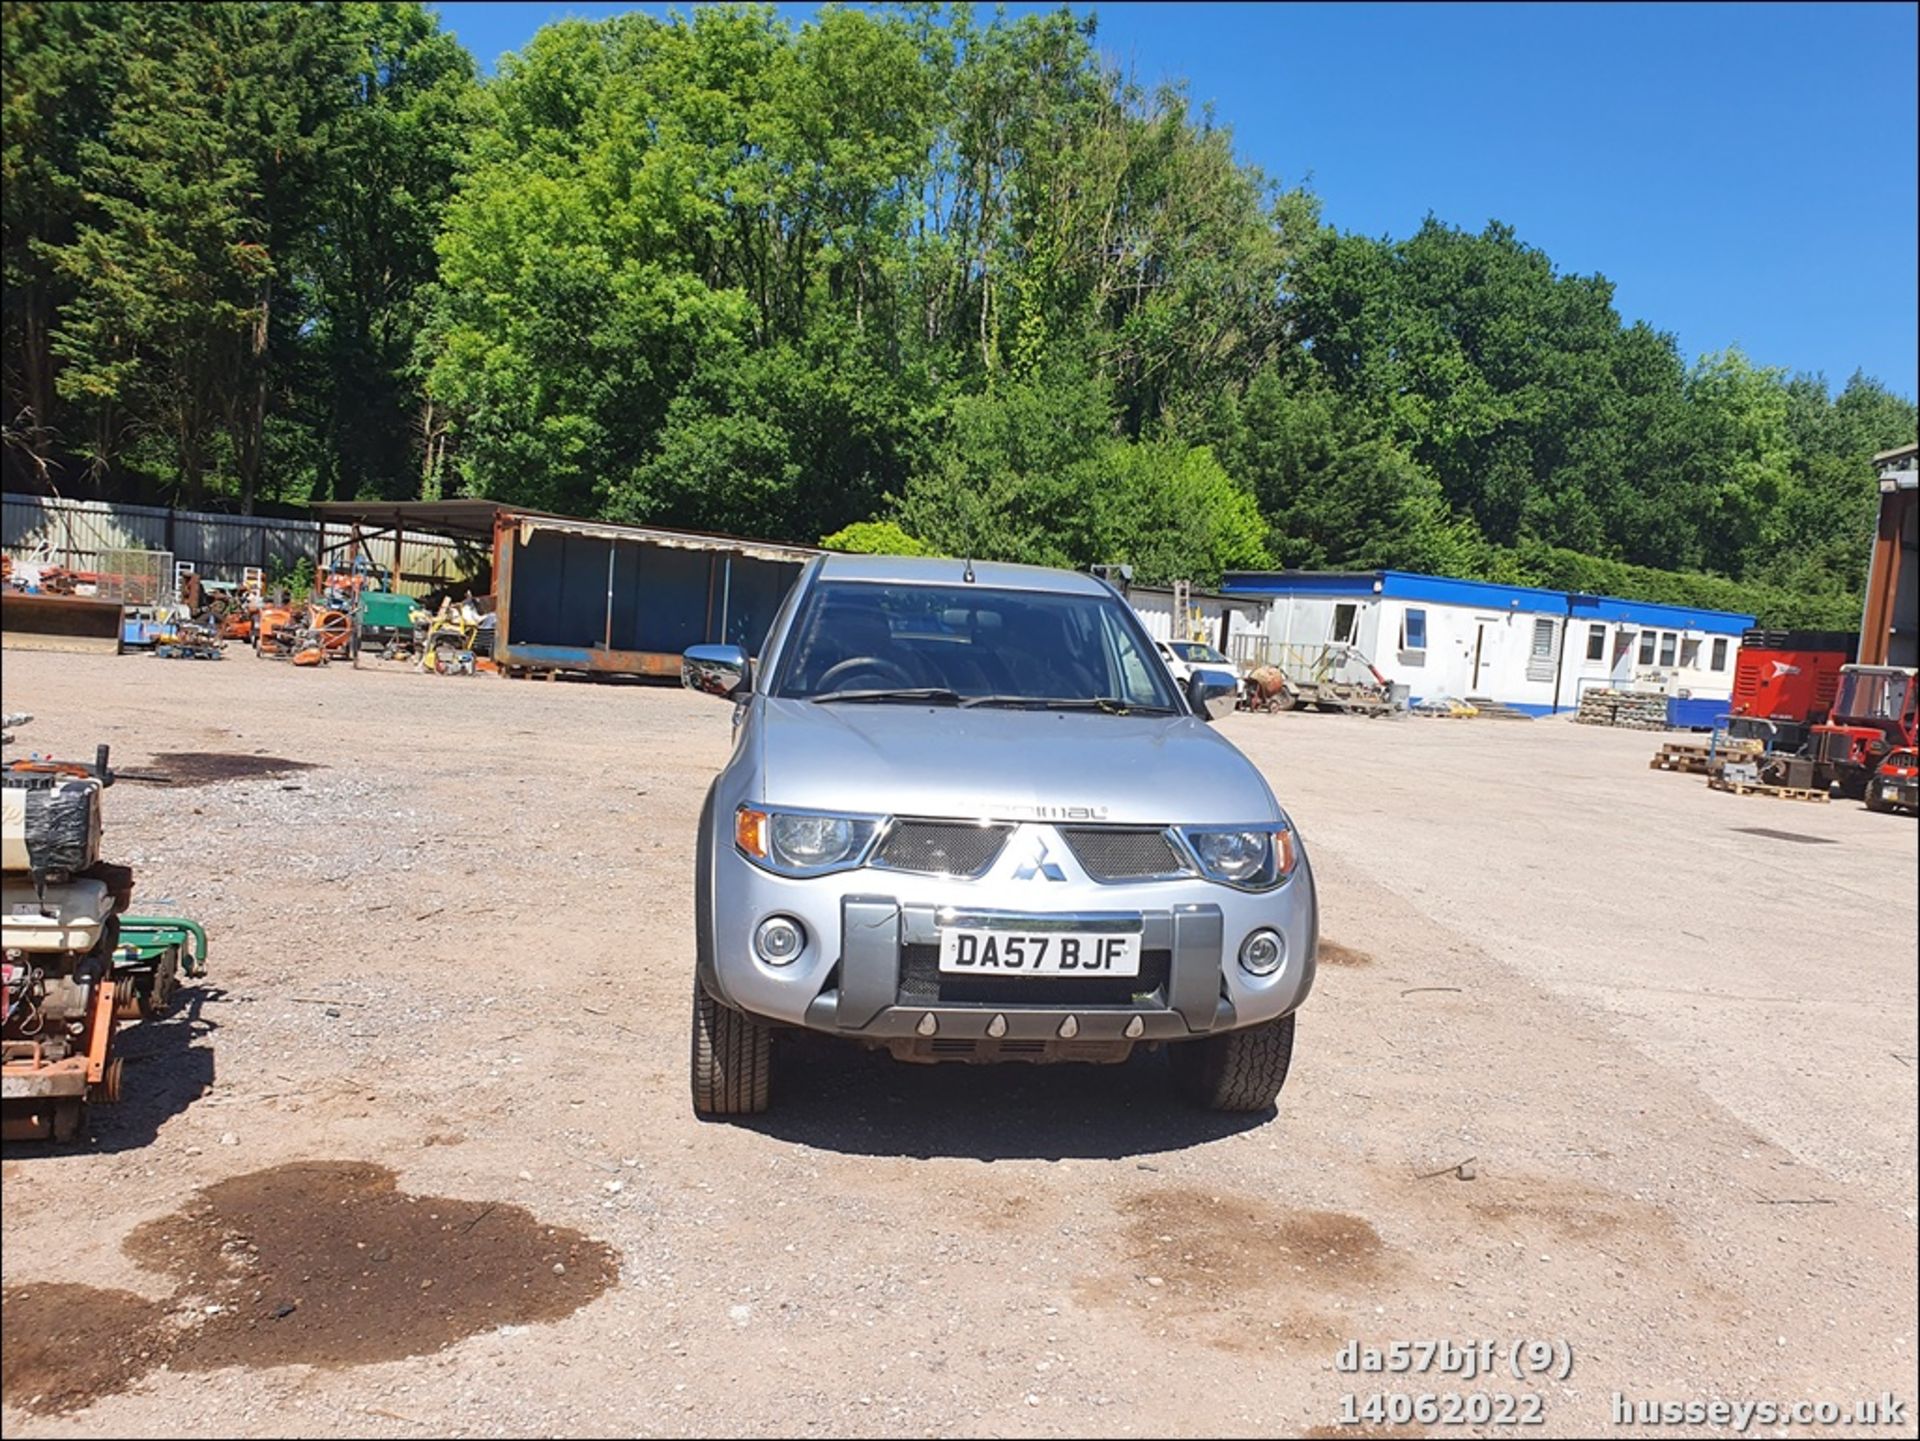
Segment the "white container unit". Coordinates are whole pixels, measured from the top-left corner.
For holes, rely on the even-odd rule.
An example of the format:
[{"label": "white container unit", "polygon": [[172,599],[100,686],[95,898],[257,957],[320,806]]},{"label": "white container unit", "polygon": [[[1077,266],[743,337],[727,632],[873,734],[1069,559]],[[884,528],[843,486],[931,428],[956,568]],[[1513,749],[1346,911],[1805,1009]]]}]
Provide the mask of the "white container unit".
[{"label": "white container unit", "polygon": [[1387,682],[1407,685],[1412,701],[1481,697],[1536,715],[1573,709],[1584,690],[1595,685],[1665,693],[1679,724],[1705,725],[1728,707],[1740,635],[1755,624],[1751,616],[1695,608],[1383,570],[1368,572],[1249,572],[1228,574],[1221,590],[1228,595],[1266,600],[1264,635],[1249,631],[1231,652],[1237,661],[1269,660],[1284,668],[1312,664],[1315,656],[1342,655],[1349,666],[1371,666]]}]

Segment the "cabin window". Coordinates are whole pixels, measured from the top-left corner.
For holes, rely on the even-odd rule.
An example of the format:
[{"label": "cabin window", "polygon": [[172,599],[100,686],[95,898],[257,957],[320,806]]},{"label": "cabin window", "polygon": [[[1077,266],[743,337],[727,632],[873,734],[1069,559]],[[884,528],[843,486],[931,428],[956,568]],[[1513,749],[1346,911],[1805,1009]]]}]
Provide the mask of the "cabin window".
[{"label": "cabin window", "polygon": [[1648,668],[1654,664],[1657,633],[1647,629],[1640,633],[1638,656],[1638,665]]},{"label": "cabin window", "polygon": [[1353,603],[1339,603],[1335,605],[1332,640],[1335,644],[1353,644],[1357,638],[1358,606]]},{"label": "cabin window", "polygon": [[1680,664],[1683,668],[1698,669],[1700,664],[1700,637],[1684,637],[1681,642]]},{"label": "cabin window", "polygon": [[1401,649],[1408,651],[1424,651],[1427,646],[1427,618],[1424,608],[1409,608],[1403,613]]},{"label": "cabin window", "polygon": [[1537,618],[1533,623],[1531,646],[1527,670],[1528,679],[1534,681],[1550,681],[1553,677],[1555,666],[1555,645],[1558,623],[1551,619]]},{"label": "cabin window", "polygon": [[1711,651],[1711,670],[1722,673],[1726,668],[1729,645],[1725,637],[1714,638]]},{"label": "cabin window", "polygon": [[1588,661],[1599,661],[1604,660],[1606,628],[1603,624],[1590,624],[1588,631],[1586,657]]},{"label": "cabin window", "polygon": [[1678,637],[1676,632],[1664,631],[1660,633],[1659,656],[1659,665],[1670,668],[1676,665]]}]

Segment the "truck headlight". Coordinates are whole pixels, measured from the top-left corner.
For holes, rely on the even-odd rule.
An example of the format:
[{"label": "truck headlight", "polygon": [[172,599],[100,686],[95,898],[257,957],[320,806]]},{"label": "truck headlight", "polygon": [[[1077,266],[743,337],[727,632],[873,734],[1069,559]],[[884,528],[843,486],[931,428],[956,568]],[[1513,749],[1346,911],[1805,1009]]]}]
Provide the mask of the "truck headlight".
[{"label": "truck headlight", "polygon": [[736,814],[735,846],[745,856],[768,869],[782,874],[811,875],[856,866],[862,861],[879,824],[877,819],[816,813],[765,811],[743,805]]},{"label": "truck headlight", "polygon": [[1247,828],[1233,827],[1184,828],[1181,833],[1204,875],[1213,880],[1245,890],[1268,890],[1282,883],[1293,871],[1298,853],[1290,828],[1283,824]]}]

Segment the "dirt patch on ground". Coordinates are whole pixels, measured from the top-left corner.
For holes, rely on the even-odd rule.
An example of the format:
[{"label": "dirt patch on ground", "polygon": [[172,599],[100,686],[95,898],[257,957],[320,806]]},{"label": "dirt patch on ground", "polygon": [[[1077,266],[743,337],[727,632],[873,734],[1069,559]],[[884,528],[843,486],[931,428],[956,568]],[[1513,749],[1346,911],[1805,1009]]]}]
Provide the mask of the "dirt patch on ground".
[{"label": "dirt patch on ground", "polygon": [[1356,967],[1372,965],[1374,959],[1370,954],[1335,942],[1323,940],[1318,945],[1316,955],[1319,963],[1333,966]]},{"label": "dirt patch on ground", "polygon": [[426,1353],[498,1325],[557,1320],[586,1304],[616,1280],[619,1261],[610,1248],[575,1231],[544,1226],[520,1206],[406,1194],[385,1167],[362,1163],[301,1162],[220,1181],[199,1193],[181,1212],[143,1225],[125,1243],[130,1256],[222,1306],[183,1348],[189,1365],[358,1364]]},{"label": "dirt patch on ground", "polygon": [[78,1410],[99,1397],[126,1389],[170,1353],[173,1335],[164,1305],[134,1293],[66,1283],[36,1283],[5,1288],[0,1314],[5,1336],[0,1346],[0,1392],[9,1403],[42,1414]]},{"label": "dirt patch on ground", "polygon": [[1129,1218],[1128,1233],[1133,1258],[1155,1290],[1171,1295],[1212,1302],[1254,1289],[1370,1279],[1384,1270],[1384,1247],[1373,1225],[1361,1218],[1331,1211],[1282,1209],[1239,1197],[1219,1197],[1195,1190],[1177,1189],[1139,1194],[1122,1202],[1119,1209]]},{"label": "dirt patch on ground", "polygon": [[313,763],[265,754],[212,752],[168,752],[154,755],[152,768],[166,775],[174,787],[199,787],[232,780],[267,779],[319,768]]},{"label": "dirt patch on ground", "polygon": [[[574,1230],[546,1226],[519,1206],[403,1193],[386,1167],[349,1162],[299,1162],[235,1177],[200,1190],[179,1213],[145,1223],[128,1238],[124,1249],[142,1266],[173,1277],[178,1287],[170,1303],[78,1285],[33,1285],[7,1289],[4,1301],[5,1399],[35,1411],[69,1411],[128,1384],[163,1362],[181,1370],[301,1363],[326,1367],[362,1364],[425,1354],[500,1325],[555,1321],[579,1309],[616,1282],[619,1261],[613,1249]],[[169,1309],[189,1318],[184,1329],[166,1325]]]},{"label": "dirt patch on ground", "polygon": [[1620,1195],[1574,1183],[1533,1178],[1482,1178],[1485,1189],[1468,1199],[1468,1208],[1484,1225],[1486,1234],[1538,1238],[1549,1235],[1568,1241],[1597,1241],[1623,1232],[1664,1236],[1671,1228],[1671,1219],[1655,1207],[1631,1203]]}]

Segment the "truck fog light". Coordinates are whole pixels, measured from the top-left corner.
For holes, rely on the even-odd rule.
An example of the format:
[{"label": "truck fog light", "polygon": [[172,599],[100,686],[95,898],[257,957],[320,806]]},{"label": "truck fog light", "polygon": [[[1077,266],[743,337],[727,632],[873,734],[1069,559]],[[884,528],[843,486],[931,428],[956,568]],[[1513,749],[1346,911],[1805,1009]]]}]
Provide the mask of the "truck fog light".
[{"label": "truck fog light", "polygon": [[1251,974],[1258,976],[1268,976],[1278,969],[1284,956],[1284,941],[1275,931],[1262,929],[1250,934],[1243,943],[1239,953],[1239,961],[1243,968]]},{"label": "truck fog light", "polygon": [[773,966],[784,966],[797,958],[805,944],[805,934],[799,922],[784,916],[774,916],[762,922],[755,932],[753,943],[756,954],[764,962]]}]

